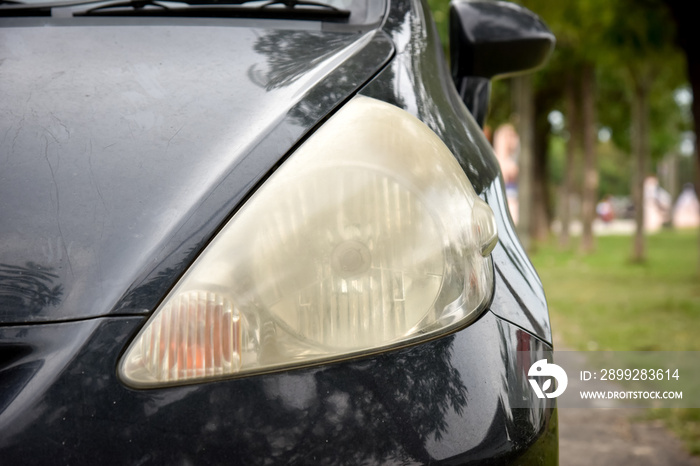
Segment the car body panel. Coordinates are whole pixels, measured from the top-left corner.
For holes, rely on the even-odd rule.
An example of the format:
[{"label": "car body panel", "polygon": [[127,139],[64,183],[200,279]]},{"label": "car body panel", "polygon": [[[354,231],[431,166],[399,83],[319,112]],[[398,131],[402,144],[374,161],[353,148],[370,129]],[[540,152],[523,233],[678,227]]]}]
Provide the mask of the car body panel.
[{"label": "car body panel", "polygon": [[[29,268],[28,260],[14,251],[21,243],[28,253],[40,255],[30,273],[34,281],[16,281],[4,299],[24,300],[36,290],[60,286],[61,303],[44,302],[25,315],[0,310],[0,434],[0,458],[8,463],[133,464],[421,464],[557,464],[557,420],[554,400],[534,398],[526,374],[534,361],[551,357],[551,334],[542,285],[518,242],[505,206],[499,169],[485,138],[457,95],[442,58],[442,50],[424,3],[391,1],[386,23],[376,31],[362,31],[338,41],[334,62],[321,59],[312,78],[305,66],[299,79],[261,93],[271,107],[281,95],[293,101],[265,117],[259,133],[244,135],[252,141],[228,152],[218,133],[232,134],[244,111],[207,125],[209,116],[199,101],[201,130],[186,139],[177,125],[160,129],[160,147],[151,160],[146,153],[128,154],[128,160],[109,159],[98,167],[78,163],[90,152],[58,153],[63,144],[76,144],[77,133],[65,130],[49,116],[39,116],[33,133],[46,136],[35,141],[24,135],[33,164],[42,180],[40,204],[46,213],[41,231],[17,230],[18,223],[2,223],[2,234],[12,229],[14,246],[0,246],[4,264]],[[496,285],[492,302],[479,319],[459,331],[410,347],[353,359],[275,373],[163,389],[133,390],[119,381],[116,368],[125,348],[153,310],[229,217],[304,138],[358,91],[408,110],[434,130],[454,153],[476,190],[496,212],[500,241],[493,253]],[[126,170],[143,165],[138,184],[128,176],[103,191],[111,165]],[[294,65],[294,60],[272,47],[265,59],[272,70]],[[17,154],[8,155],[17,127],[2,141],[3,156],[18,165]],[[80,227],[87,229],[82,249],[65,240]],[[244,79],[251,92],[260,93],[254,73]],[[18,182],[12,183],[24,196],[40,196]],[[160,209],[172,209],[171,217],[148,218]],[[209,163],[211,177],[203,176],[196,162]],[[123,212],[104,207],[121,197]],[[114,268],[109,281],[95,263]],[[532,400],[530,409],[513,408],[524,399]],[[134,141],[118,141],[123,147],[138,148]],[[187,73],[191,80],[215,78]],[[0,196],[0,210],[11,205]],[[72,277],[79,264],[83,278]],[[145,134],[137,141],[154,144]],[[191,81],[191,90],[204,88]],[[69,199],[81,201],[71,209]],[[40,243],[53,238],[55,246]],[[10,179],[0,171],[1,183]]]},{"label": "car body panel", "polygon": [[[131,390],[119,382],[114,369],[122,347],[144,320],[137,316],[92,319],[88,321],[0,328],[0,340],[6,345],[20,345],[29,349],[0,373],[0,379],[25,388],[19,393],[2,390],[0,404],[6,408],[0,414],[0,453],[9,464],[47,464],[59,457],[66,464],[99,462],[103,464],[207,464],[225,462],[236,464],[360,464],[448,462],[452,464],[487,459],[499,464],[531,454],[541,463],[556,454],[556,417],[552,400],[535,398],[527,382],[527,370],[535,360],[552,356],[549,345],[488,312],[466,329],[441,339],[372,357],[249,378],[153,390]],[[74,340],[63,352],[50,351],[55,342],[71,336]],[[531,409],[511,408],[525,397],[534,398]],[[531,352],[531,361],[517,357],[525,351]]]},{"label": "car body panel", "polygon": [[[102,26],[0,28],[0,48],[3,97],[0,110],[5,136],[0,145],[3,167],[0,175],[0,271],[4,277],[0,292],[0,323],[68,320],[111,314],[145,313],[152,311],[174,281],[226,218],[249,192],[304,135],[378,70],[391,57],[393,46],[381,32],[346,33],[311,30],[264,29],[222,26],[184,26],[167,24],[145,28]],[[74,53],[61,53],[72,47],[82,47]]]}]

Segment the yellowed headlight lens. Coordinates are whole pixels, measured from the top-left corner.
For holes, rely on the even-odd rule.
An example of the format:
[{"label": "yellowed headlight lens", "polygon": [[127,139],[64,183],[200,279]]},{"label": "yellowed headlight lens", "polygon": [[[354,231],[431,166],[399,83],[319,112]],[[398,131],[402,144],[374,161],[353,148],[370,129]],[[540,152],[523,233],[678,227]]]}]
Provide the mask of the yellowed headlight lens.
[{"label": "yellowed headlight lens", "polygon": [[154,317],[138,340],[140,346],[136,351],[140,354],[139,369],[160,380],[166,381],[234,374],[241,369],[241,355],[242,327],[240,314],[227,299],[212,292],[200,291],[191,291],[179,294],[168,300],[167,304]]},{"label": "yellowed headlight lens", "polygon": [[445,145],[429,128],[405,111],[371,98],[356,97],[312,135],[263,185],[220,232],[159,307],[129,347],[119,367],[124,382],[135,387],[150,387],[264,372],[364,354],[421,341],[466,325],[483,309],[492,292],[493,278],[488,256],[496,241],[495,222],[490,208],[478,198],[458,163]]},{"label": "yellowed headlight lens", "polygon": [[[297,189],[281,197],[271,209],[270,215],[260,219],[262,233],[254,242],[253,278],[260,290],[261,303],[291,332],[311,343],[339,348],[354,349],[370,348],[405,336],[427,316],[439,292],[445,267],[442,251],[442,234],[439,226],[419,197],[397,181],[373,170],[347,167],[342,170],[333,169],[317,170],[296,180]],[[432,244],[427,249],[422,243]]]}]

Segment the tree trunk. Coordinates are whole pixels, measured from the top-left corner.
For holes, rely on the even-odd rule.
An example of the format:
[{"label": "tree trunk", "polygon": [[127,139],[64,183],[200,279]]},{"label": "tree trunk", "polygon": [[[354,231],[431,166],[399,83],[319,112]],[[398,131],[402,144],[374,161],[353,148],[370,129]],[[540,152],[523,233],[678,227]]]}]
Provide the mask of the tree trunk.
[{"label": "tree trunk", "polygon": [[[694,98],[693,97],[692,110],[696,137],[695,148],[695,167],[696,171],[695,176],[695,189],[697,197],[700,199],[700,45],[696,40],[693,52],[686,49],[688,64],[689,75]],[[700,273],[700,231],[698,237],[698,270]],[[693,29],[697,31],[697,26]]]},{"label": "tree trunk", "polygon": [[[697,19],[695,12],[695,2],[689,2],[685,0],[665,0],[677,24],[677,35],[679,43],[685,52],[690,83],[692,88],[694,97],[692,107],[695,131],[696,136],[700,136],[700,28],[698,28]],[[696,154],[696,163],[695,190],[700,199],[700,153],[699,144],[696,140],[695,150]],[[700,254],[700,233],[698,239],[698,250]],[[700,255],[698,260],[698,269],[700,272]]]},{"label": "tree trunk", "polygon": [[517,231],[522,244],[526,251],[531,250],[532,213],[533,189],[532,177],[533,169],[534,98],[531,77],[530,75],[524,75],[513,78],[513,82],[515,110],[518,116],[518,132],[520,140],[520,149],[518,157],[518,219]]},{"label": "tree trunk", "polygon": [[561,211],[561,232],[559,241],[561,247],[568,248],[570,243],[571,203],[571,197],[573,190],[575,162],[576,157],[575,154],[579,145],[580,126],[579,121],[578,108],[576,96],[576,85],[573,73],[567,76],[565,91],[565,115],[569,136],[566,149],[566,157],[564,169],[564,176],[562,190],[562,195],[559,202],[562,202]]},{"label": "tree trunk", "polygon": [[581,244],[582,252],[591,253],[595,248],[592,228],[596,213],[596,205],[598,185],[598,175],[596,159],[596,127],[594,81],[595,80],[594,69],[592,65],[585,65],[582,74],[581,96],[582,100],[583,120],[584,171],[582,205],[583,234]]},{"label": "tree trunk", "polygon": [[640,82],[641,78],[637,75],[632,79],[635,79],[634,92],[632,106],[632,147],[634,166],[633,200],[635,208],[635,232],[632,255],[632,261],[641,262],[646,259],[645,248],[644,223],[644,180],[647,170],[647,163],[649,156],[649,148],[648,133],[649,123],[648,94],[647,86]]},{"label": "tree trunk", "polygon": [[532,237],[538,241],[544,241],[549,237],[551,217],[548,183],[548,144],[550,129],[548,118],[548,107],[549,93],[538,92],[535,96],[535,107],[533,151],[533,220],[531,233]]}]

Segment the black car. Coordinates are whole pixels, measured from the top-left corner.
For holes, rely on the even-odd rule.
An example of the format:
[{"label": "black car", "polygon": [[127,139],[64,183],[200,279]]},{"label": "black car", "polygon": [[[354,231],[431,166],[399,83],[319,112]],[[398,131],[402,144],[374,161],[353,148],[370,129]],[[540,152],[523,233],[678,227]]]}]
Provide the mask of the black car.
[{"label": "black car", "polygon": [[533,13],[502,2],[455,2],[451,8],[451,73],[425,2],[390,0],[247,2],[235,0],[85,0],[44,3],[3,0],[0,11],[0,464],[556,464],[559,457],[555,400],[536,398],[528,383],[528,370],[535,361],[551,358],[552,340],[546,303],[540,282],[518,240],[507,210],[499,168],[480,127],[487,111],[490,78],[537,67],[548,57],[554,38]]}]

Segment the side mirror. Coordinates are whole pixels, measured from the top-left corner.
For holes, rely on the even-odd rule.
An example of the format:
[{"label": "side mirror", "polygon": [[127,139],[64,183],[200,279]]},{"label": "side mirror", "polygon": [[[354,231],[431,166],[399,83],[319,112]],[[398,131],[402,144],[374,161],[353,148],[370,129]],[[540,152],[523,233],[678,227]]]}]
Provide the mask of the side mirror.
[{"label": "side mirror", "polygon": [[463,100],[481,126],[487,114],[490,89],[490,80],[495,77],[512,75],[532,71],[545,64],[554,47],[555,37],[537,15],[518,5],[502,1],[482,0],[452,0],[450,7],[450,57],[453,80]]}]

